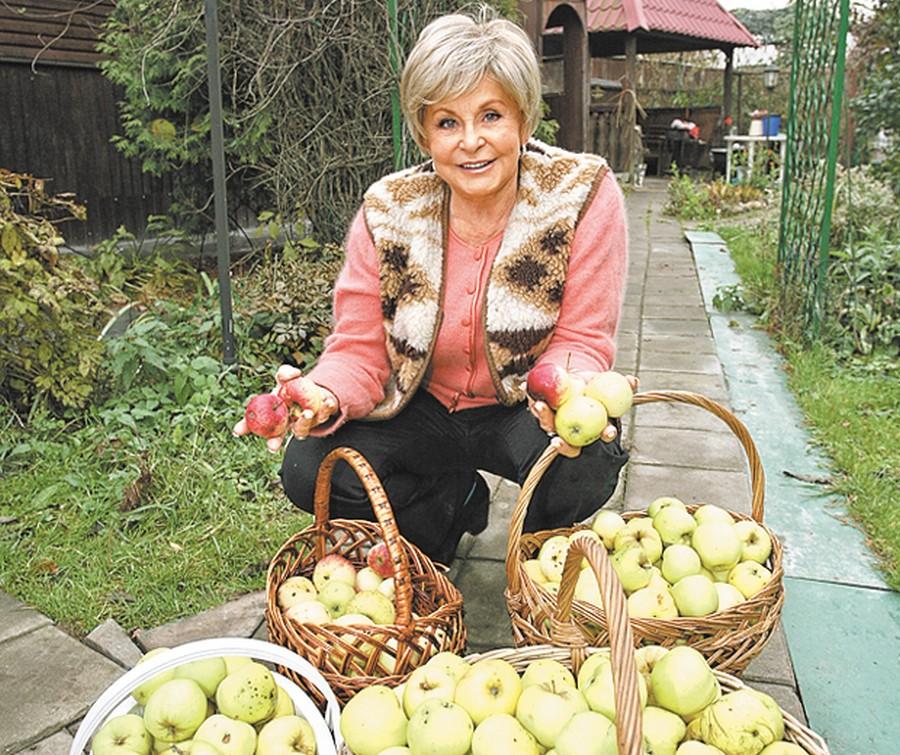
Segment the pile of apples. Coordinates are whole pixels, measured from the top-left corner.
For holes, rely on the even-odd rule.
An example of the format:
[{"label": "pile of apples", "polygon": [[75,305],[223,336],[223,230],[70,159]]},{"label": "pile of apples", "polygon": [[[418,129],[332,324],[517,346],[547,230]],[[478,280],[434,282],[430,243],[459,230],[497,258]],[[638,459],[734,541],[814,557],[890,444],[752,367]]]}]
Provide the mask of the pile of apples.
[{"label": "pile of apples", "polygon": [[[340,719],[340,732],[353,755],[616,755],[616,713],[612,669],[608,648],[591,654],[575,675],[555,659],[538,659],[528,664],[521,675],[507,660],[486,658],[471,663],[450,652],[439,653],[412,673],[405,683],[394,689],[380,684],[358,692],[345,706]],[[782,709],[769,696],[746,687],[724,694],[717,678],[699,651],[683,646],[668,650],[660,646],[645,646],[635,651],[642,716],[644,752],[654,755],[804,755],[804,749],[785,741]]]},{"label": "pile of apples", "polygon": [[[316,755],[316,740],[313,728],[307,720],[297,714],[291,697],[276,681],[270,670],[262,664],[243,656],[224,656],[189,662],[158,674],[134,690],[132,694],[138,704],[131,712],[108,719],[91,739],[92,755],[284,755],[288,753]],[[171,651],[167,648],[159,648],[144,655],[140,662]]]},{"label": "pile of apples", "polygon": [[526,390],[532,400],[545,402],[555,413],[554,428],[558,436],[572,446],[583,447],[597,440],[607,426],[609,419],[623,416],[633,404],[633,390],[627,379],[619,373],[612,371],[597,373],[587,381],[555,364],[544,362],[534,367],[527,375]]},{"label": "pile of apples", "polygon": [[[735,520],[729,512],[713,504],[701,505],[691,514],[683,502],[673,497],[661,497],[651,502],[646,515],[626,520],[618,513],[602,510],[595,515],[590,530],[581,530],[569,536],[555,535],[545,540],[535,558],[523,563],[527,574],[544,589],[554,593],[558,591],[569,543],[574,536],[586,532],[607,548],[613,567],[626,593],[629,616],[633,618],[671,619],[678,617],[701,617],[730,608],[754,596],[770,582],[773,573],[765,566],[773,549],[771,539],[765,528],[751,520]],[[603,608],[595,573],[584,560],[575,589],[575,598]]]},{"label": "pile of apples", "polygon": [[314,624],[334,623],[339,625],[362,624],[395,624],[393,564],[386,544],[382,541],[374,544],[366,554],[366,566],[358,570],[350,560],[339,554],[329,554],[316,562],[311,578],[297,575],[287,578],[277,591],[277,602],[286,619],[301,624],[309,623]]}]

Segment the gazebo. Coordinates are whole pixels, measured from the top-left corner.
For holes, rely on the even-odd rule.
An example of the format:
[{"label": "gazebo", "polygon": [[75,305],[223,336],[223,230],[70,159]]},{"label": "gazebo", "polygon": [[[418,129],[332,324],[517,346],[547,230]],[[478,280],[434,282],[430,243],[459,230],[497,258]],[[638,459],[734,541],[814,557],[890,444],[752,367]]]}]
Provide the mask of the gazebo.
[{"label": "gazebo", "polygon": [[733,54],[735,47],[758,47],[759,43],[747,29],[715,0],[523,0],[518,4],[526,19],[526,28],[540,56],[561,55],[563,63],[563,94],[557,115],[560,122],[558,140],[561,146],[578,151],[587,149],[591,88],[591,59],[624,56],[626,65],[623,86],[623,125],[629,141],[635,132],[636,114],[634,86],[638,53],[651,53],[719,49],[726,55],[722,117],[732,114]]}]

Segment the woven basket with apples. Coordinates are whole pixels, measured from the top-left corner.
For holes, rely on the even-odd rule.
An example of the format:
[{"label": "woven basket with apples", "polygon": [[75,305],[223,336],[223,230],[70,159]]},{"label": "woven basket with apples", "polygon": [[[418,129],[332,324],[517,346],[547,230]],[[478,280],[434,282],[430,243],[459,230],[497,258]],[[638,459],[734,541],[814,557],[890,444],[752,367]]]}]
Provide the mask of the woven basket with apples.
[{"label": "woven basket with apples", "polygon": [[[567,540],[585,529],[605,545],[627,594],[633,632],[638,644],[670,647],[684,643],[700,651],[715,669],[739,674],[761,650],[778,624],[784,599],[781,543],[763,523],[765,477],[754,443],[744,425],[722,405],[691,392],[660,391],[635,394],[634,405],[668,401],[700,407],[721,418],[737,437],[748,458],[752,498],[752,517],[711,505],[686,505],[672,497],[656,499],[647,510],[620,514],[601,510],[590,524],[525,534],[522,528],[533,491],[558,453],[552,445],[541,455],[524,482],[511,519],[506,565],[508,583],[506,597],[516,645],[560,644],[553,622]],[[572,614],[579,641],[586,647],[609,644],[607,620],[589,569],[578,575]],[[577,641],[570,636],[565,645]]]},{"label": "woven basket with apples", "polygon": [[[257,640],[225,637],[192,642],[173,648],[160,648],[146,654],[137,665],[107,688],[85,715],[72,742],[68,755],[113,755],[131,752],[135,755],[176,755],[189,752],[198,755],[270,755],[287,752],[301,752],[313,755],[335,755],[343,747],[337,728],[340,705],[324,679],[310,663],[284,648]],[[289,669],[317,691],[324,702],[322,713],[318,705],[293,682],[269,667],[272,663]]]},{"label": "woven basket with apples", "polygon": [[[557,755],[642,755],[649,752],[677,755],[829,755],[824,740],[781,709],[771,697],[746,686],[736,678],[711,668],[700,653],[689,647],[644,646],[635,650],[623,591],[604,547],[584,534],[575,537],[563,566],[570,578],[564,578],[553,620],[560,636],[575,640],[570,647],[543,645],[500,649],[464,657],[445,652],[429,660],[396,689],[376,684],[354,695],[342,710],[339,727],[343,742],[340,755],[537,755],[545,751]],[[609,622],[610,648],[584,648],[579,631],[571,622],[575,579],[585,558],[596,579]]]},{"label": "woven basket with apples", "polygon": [[[414,669],[441,651],[460,652],[466,644],[462,597],[458,590],[423,552],[400,535],[388,499],[374,471],[361,454],[350,448],[336,448],[323,461],[317,475],[314,506],[315,523],[285,541],[268,566],[266,620],[270,639],[308,659],[318,668],[341,701],[347,701],[355,692],[377,682],[396,686]],[[364,484],[378,523],[359,520],[329,519],[330,483],[335,464],[342,459],[348,462]],[[290,668],[283,672],[293,679]]]}]

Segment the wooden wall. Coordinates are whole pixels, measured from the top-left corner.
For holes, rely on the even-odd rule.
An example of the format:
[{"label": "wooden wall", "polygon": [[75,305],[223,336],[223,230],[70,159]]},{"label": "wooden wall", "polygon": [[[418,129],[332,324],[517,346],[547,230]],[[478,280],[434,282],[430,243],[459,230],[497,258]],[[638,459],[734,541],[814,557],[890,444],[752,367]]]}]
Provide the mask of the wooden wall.
[{"label": "wooden wall", "polygon": [[127,159],[109,143],[112,136],[120,131],[116,104],[118,93],[112,83],[103,77],[96,65],[101,56],[96,50],[97,29],[113,7],[112,0],[22,0],[0,4],[0,101],[4,102],[0,127],[0,166],[48,179],[48,188],[54,192],[73,192],[88,209],[88,220],[84,224],[72,222],[60,228],[68,243],[80,245],[97,243],[123,225],[135,233],[143,230],[147,215],[164,212],[170,203],[171,180],[153,178],[142,173],[139,160]]}]

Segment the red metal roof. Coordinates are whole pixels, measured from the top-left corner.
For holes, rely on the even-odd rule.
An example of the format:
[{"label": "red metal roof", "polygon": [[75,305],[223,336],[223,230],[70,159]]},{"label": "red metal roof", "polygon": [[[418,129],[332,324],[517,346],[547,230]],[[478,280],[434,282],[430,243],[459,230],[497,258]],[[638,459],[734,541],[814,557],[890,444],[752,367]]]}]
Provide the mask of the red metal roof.
[{"label": "red metal roof", "polygon": [[587,0],[587,12],[588,28],[589,32],[634,31],[660,32],[720,42],[724,44],[737,46],[758,47],[759,43],[747,29],[715,0]]}]

